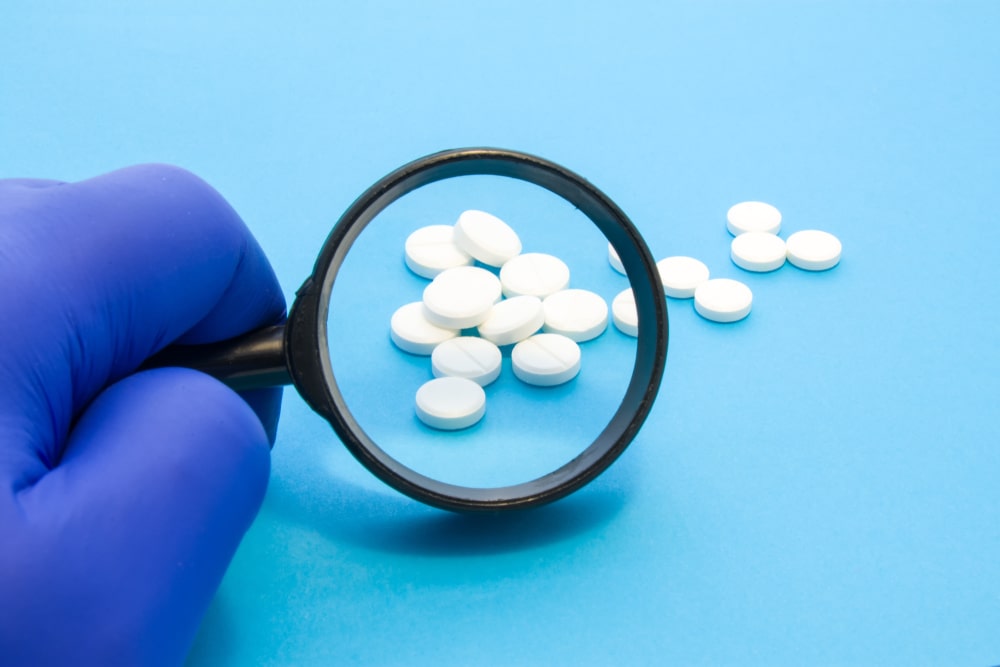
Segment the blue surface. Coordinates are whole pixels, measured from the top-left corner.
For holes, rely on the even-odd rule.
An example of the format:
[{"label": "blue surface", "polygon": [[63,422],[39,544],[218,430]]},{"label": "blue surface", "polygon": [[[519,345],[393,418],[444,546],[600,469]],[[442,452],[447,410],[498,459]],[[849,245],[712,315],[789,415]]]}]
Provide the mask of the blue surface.
[{"label": "blue surface", "polygon": [[[336,217],[376,178],[415,157],[450,146],[499,145],[533,152],[565,164],[606,190],[638,224],[655,255],[690,254],[705,260],[717,276],[743,278],[755,292],[754,313],[729,327],[700,320],[687,302],[670,301],[671,344],[665,385],[648,424],[620,461],[588,489],[548,509],[494,519],[448,515],[413,503],[371,479],[292,392],[287,393],[267,499],[202,626],[188,665],[487,664],[996,664],[1000,659],[1000,461],[997,249],[1000,245],[996,198],[1000,164],[1000,3],[963,3],[375,3],[331,8],[320,2],[256,7],[242,3],[15,2],[5,4],[0,21],[0,175],[77,179],[137,161],[171,161],[201,174],[230,200],[259,237],[291,298]],[[836,233],[845,245],[842,265],[819,275],[786,267],[773,275],[748,275],[729,263],[725,209],[744,199],[768,200],[783,210],[785,231],[814,227]]]}]

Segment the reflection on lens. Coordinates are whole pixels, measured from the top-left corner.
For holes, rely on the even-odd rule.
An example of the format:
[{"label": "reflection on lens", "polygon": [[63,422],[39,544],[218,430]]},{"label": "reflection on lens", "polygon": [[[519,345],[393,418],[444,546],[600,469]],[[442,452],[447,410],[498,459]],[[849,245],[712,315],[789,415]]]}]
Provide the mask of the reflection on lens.
[{"label": "reflection on lens", "polygon": [[[361,233],[345,258],[330,293],[328,328],[329,355],[334,378],[354,419],[374,442],[396,461],[434,480],[467,487],[491,488],[528,482],[562,467],[590,446],[620,406],[635,364],[636,341],[611,326],[609,308],[616,295],[630,284],[608,264],[608,241],[582,213],[556,195],[528,183],[497,176],[463,176],[425,185],[391,204]],[[465,338],[493,341],[500,347],[500,372],[484,386],[485,412],[473,425],[453,430],[429,426],[418,417],[417,391],[436,376],[429,351],[439,344]],[[498,319],[482,330],[461,317],[461,308],[435,307],[426,345],[401,346],[389,327],[395,312],[410,303],[412,312],[427,314],[423,295],[433,276],[456,266],[487,273],[498,282],[504,263],[516,256],[512,270],[517,277],[492,308]],[[551,293],[564,295],[554,328],[515,354],[515,342],[540,330],[542,300]],[[595,305],[587,293],[601,297],[609,323],[602,334],[586,309]],[[474,279],[457,280],[456,300],[469,297],[468,310],[473,308]],[[458,222],[464,242],[457,250],[446,232]],[[569,347],[555,341],[562,337],[579,351],[576,369]],[[539,294],[523,293],[536,283],[547,285]],[[467,365],[485,364],[470,351]],[[569,270],[568,284],[560,278],[560,264]],[[557,262],[529,257],[534,253],[555,258]],[[514,253],[510,229],[520,246]],[[575,322],[574,303],[583,314]],[[462,328],[449,330],[449,321]]]}]

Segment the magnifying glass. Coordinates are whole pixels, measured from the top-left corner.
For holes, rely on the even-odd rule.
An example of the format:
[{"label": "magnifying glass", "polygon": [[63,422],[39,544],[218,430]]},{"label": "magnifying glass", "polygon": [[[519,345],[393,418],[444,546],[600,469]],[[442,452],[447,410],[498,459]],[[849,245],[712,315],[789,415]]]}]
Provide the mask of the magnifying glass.
[{"label": "magnifying glass", "polygon": [[[604,193],[568,169],[533,155],[493,147],[446,150],[416,160],[388,174],[363,193],[339,219],[324,244],[312,272],[298,291],[286,324],[211,345],[171,350],[157,364],[182,365],[205,371],[237,390],[292,384],[308,404],[327,420],[354,457],[383,482],[420,502],[451,511],[493,511],[533,507],[554,501],[582,488],[610,466],[635,437],[649,413],[661,383],[666,357],[668,325],[664,292],[654,260],[634,224]],[[536,387],[520,381],[511,371],[512,346],[501,346],[503,374],[486,389],[486,417],[472,427],[452,432],[429,427],[415,418],[413,397],[421,382],[432,378],[429,361],[395,349],[387,336],[389,316],[404,302],[428,288],[428,279],[415,276],[398,258],[408,232],[429,221],[428,207],[443,202],[446,216],[458,209],[509,208],[528,242],[557,246],[574,257],[583,278],[596,276],[596,258],[606,258],[599,270],[611,272],[606,259],[609,243],[620,259],[627,281],[615,286],[616,273],[606,285],[632,289],[637,325],[634,339],[612,328],[580,346],[583,355],[579,375],[557,387]],[[477,267],[497,274],[496,267]]]}]

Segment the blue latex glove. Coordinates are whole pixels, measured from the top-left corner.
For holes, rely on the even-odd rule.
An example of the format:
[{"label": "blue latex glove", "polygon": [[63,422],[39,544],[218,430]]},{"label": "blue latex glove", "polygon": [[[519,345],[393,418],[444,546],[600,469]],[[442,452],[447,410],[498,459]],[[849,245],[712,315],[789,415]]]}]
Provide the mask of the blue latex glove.
[{"label": "blue latex glove", "polygon": [[236,213],[211,187],[185,170],[147,164],[76,183],[24,180],[0,181],[0,663],[4,665],[122,665],[177,664],[184,660],[204,613],[240,541],[259,508],[269,475],[269,449],[280,406],[280,390],[267,390],[242,397],[215,380],[194,370],[173,368],[135,372],[147,357],[173,342],[196,344],[224,339],[284,318],[284,298],[265,256]]}]

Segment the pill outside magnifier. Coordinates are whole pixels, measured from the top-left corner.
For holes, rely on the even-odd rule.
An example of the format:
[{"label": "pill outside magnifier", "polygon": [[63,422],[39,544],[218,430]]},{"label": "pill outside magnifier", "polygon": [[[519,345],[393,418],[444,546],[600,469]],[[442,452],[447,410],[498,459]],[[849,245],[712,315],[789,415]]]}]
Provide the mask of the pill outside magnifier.
[{"label": "pill outside magnifier", "polygon": [[[324,244],[312,272],[298,291],[286,325],[261,329],[250,334],[211,345],[170,348],[152,364],[188,366],[209,373],[238,391],[292,383],[307,403],[328,422],[354,457],[383,482],[412,498],[435,507],[455,511],[494,511],[538,506],[562,498],[589,483],[612,464],[635,437],[649,413],[663,376],[668,338],[668,325],[665,298],[657,267],[639,232],[619,207],[588,181],[559,165],[526,153],[494,148],[471,148],[442,151],[416,160],[383,177],[356,200],[339,219]],[[589,218],[619,254],[632,288],[639,319],[634,367],[622,401],[603,430],[581,453],[551,472],[525,482],[487,488],[458,485],[431,478],[398,461],[369,436],[349,409],[331,364],[327,325],[332,289],[349,250],[367,225],[385,208],[408,193],[429,184],[458,177],[483,175],[505,177],[533,184],[561,197]]]}]

